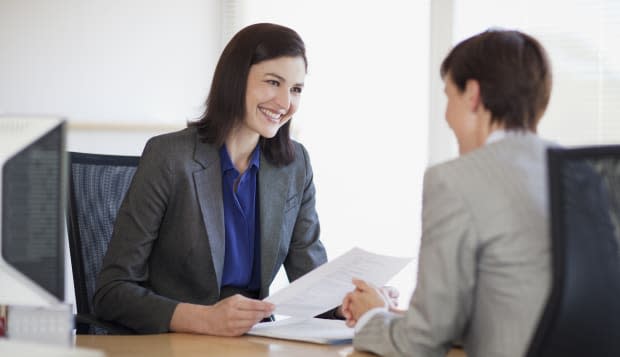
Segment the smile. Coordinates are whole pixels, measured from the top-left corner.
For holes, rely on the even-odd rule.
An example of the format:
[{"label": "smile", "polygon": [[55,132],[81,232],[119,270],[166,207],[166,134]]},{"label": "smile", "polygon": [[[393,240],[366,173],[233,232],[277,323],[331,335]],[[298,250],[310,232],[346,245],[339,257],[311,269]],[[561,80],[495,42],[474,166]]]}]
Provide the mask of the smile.
[{"label": "smile", "polygon": [[271,121],[275,122],[279,122],[284,113],[278,113],[265,108],[259,107],[259,110],[268,117]]}]

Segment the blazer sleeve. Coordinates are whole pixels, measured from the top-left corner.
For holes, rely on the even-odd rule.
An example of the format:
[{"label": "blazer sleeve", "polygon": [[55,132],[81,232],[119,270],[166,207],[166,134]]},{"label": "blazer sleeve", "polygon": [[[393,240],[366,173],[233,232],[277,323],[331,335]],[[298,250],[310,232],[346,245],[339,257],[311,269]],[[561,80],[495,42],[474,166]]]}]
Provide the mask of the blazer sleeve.
[{"label": "blazer sleeve", "polygon": [[156,294],[147,287],[149,276],[148,262],[153,245],[158,236],[158,232],[174,185],[174,176],[166,163],[165,155],[155,141],[150,140],[146,146],[130,187],[119,210],[112,237],[97,280],[93,302],[95,313],[99,318],[117,322],[142,333],[159,333],[168,331],[171,317],[178,302]]},{"label": "blazer sleeve", "polygon": [[284,264],[289,281],[293,281],[327,261],[327,257],[325,249],[320,239],[320,227],[317,213],[315,207],[315,188],[313,182],[313,173],[307,151],[301,144],[297,144],[300,149],[296,152],[304,164],[304,176],[303,187],[300,193],[301,200],[299,210],[295,222],[289,248]]},{"label": "blazer sleeve", "polygon": [[476,264],[475,256],[477,232],[472,222],[471,215],[461,196],[442,179],[440,168],[430,168],[424,178],[422,225],[422,233],[417,286],[405,316],[388,313],[379,313],[368,321],[355,336],[353,345],[356,349],[369,351],[386,356],[399,355],[444,356],[451,346],[452,342],[460,340],[471,315],[474,291]]}]

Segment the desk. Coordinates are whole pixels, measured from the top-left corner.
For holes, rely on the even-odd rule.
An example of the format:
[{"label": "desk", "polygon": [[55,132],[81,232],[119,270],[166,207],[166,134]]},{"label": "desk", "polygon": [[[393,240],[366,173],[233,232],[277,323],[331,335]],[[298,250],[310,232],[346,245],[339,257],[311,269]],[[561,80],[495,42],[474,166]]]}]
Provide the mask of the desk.
[{"label": "desk", "polygon": [[[136,335],[132,336],[124,335],[76,335],[76,346],[103,350],[108,357],[150,356],[157,357],[187,357],[198,356],[202,357],[217,356],[241,356],[291,356],[298,357],[313,356],[368,357],[374,355],[367,353],[355,351],[351,345],[330,346],[250,336],[234,337],[220,337],[178,333],[168,333],[170,334],[147,335]],[[464,353],[460,350],[452,350],[447,357],[465,357]]]}]

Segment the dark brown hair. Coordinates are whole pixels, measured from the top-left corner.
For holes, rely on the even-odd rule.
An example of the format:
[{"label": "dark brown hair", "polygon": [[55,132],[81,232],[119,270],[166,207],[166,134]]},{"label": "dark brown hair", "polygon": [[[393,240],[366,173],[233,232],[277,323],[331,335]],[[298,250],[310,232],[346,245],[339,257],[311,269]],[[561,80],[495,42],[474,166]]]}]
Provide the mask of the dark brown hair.
[{"label": "dark brown hair", "polygon": [[440,73],[443,79],[448,75],[460,91],[464,91],[467,80],[474,79],[479,82],[482,103],[491,112],[491,121],[503,124],[506,129],[527,129],[535,132],[538,123],[548,105],[551,89],[552,77],[550,65],[546,52],[540,43],[532,37],[519,31],[505,30],[488,30],[463,41],[453,48],[441,65]]},{"label": "dark brown hair", "polygon": [[[223,50],[216,67],[206,105],[205,111],[197,121],[187,124],[197,128],[202,141],[221,146],[232,130],[244,120],[246,106],[245,97],[248,77],[251,66],[263,61],[281,57],[302,57],[307,71],[307,62],[304,43],[298,34],[292,29],[279,25],[267,23],[260,23],[245,27],[234,36]],[[294,161],[294,150],[290,136],[290,127],[291,119],[281,127],[273,138],[260,137],[259,142],[262,153],[268,161],[276,165],[286,165]]]}]

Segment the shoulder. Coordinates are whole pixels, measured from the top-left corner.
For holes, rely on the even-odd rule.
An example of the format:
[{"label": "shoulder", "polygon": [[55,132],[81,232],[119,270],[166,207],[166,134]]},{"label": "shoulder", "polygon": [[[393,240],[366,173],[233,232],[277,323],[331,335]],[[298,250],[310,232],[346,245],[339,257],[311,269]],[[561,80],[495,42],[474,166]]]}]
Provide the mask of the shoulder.
[{"label": "shoulder", "polygon": [[167,153],[188,150],[193,151],[197,137],[197,130],[194,128],[187,128],[174,132],[162,134],[151,138],[148,140],[145,146],[145,151],[155,151],[158,153]]},{"label": "shoulder", "polygon": [[427,175],[434,177],[439,177],[455,183],[466,183],[472,178],[479,180],[483,177],[494,176],[494,172],[521,171],[540,171],[546,165],[546,149],[555,145],[551,142],[544,140],[533,134],[522,134],[511,136],[497,142],[489,144],[452,160],[433,166],[427,170]]},{"label": "shoulder", "polygon": [[150,167],[167,168],[170,170],[180,164],[185,165],[184,163],[190,161],[185,159],[191,159],[195,150],[198,139],[196,128],[186,128],[181,130],[156,136],[149,139],[146,144],[141,157],[140,166]]},{"label": "shoulder", "polygon": [[482,215],[481,208],[486,207],[491,210],[504,205],[527,200],[537,200],[536,206],[543,206],[546,195],[547,167],[546,152],[551,143],[541,139],[532,134],[508,137],[500,141],[485,146],[447,162],[428,168],[424,177],[424,190],[428,191],[429,195],[449,195],[460,200],[468,207],[476,207],[476,214]]}]

